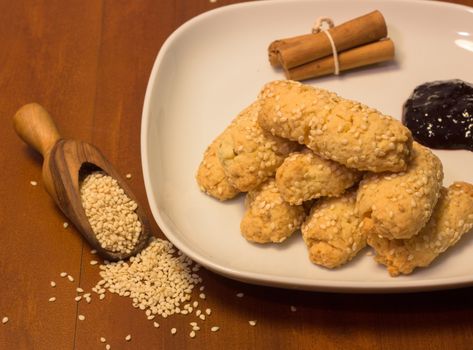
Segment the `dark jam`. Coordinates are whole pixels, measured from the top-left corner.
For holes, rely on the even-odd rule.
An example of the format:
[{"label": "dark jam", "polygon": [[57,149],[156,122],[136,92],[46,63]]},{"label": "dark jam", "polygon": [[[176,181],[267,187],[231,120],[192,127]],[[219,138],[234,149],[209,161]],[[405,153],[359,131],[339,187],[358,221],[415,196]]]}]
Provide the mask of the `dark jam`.
[{"label": "dark jam", "polygon": [[422,84],[415,88],[413,92],[403,106],[403,122],[411,131],[415,140],[424,145],[432,148],[443,149],[465,149],[473,151],[473,85],[461,80],[457,80],[436,81]]}]

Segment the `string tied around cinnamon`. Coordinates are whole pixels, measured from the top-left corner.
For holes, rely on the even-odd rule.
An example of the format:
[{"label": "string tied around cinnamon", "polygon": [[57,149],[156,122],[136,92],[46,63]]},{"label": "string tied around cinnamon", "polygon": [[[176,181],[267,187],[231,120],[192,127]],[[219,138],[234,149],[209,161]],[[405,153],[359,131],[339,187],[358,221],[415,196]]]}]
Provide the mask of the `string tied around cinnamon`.
[{"label": "string tied around cinnamon", "polygon": [[[329,31],[329,29],[334,27],[334,23],[332,19],[328,17],[318,17],[312,28],[312,33],[314,34],[322,32],[326,35],[330,43],[332,49],[332,53],[334,61],[334,74],[338,76],[340,72],[340,68],[338,56],[338,52],[334,41]],[[323,28],[324,23],[328,28]]]}]

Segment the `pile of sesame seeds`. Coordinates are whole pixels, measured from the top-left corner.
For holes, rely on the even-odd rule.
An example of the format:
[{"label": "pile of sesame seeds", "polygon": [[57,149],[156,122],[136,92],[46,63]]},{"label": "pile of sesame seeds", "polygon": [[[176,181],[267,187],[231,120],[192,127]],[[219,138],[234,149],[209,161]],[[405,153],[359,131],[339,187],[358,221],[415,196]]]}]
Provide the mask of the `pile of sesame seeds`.
[{"label": "pile of sesame seeds", "polygon": [[80,190],[82,203],[87,217],[97,239],[103,248],[110,251],[129,254],[132,251],[137,242],[142,229],[140,220],[135,212],[137,208],[137,204],[126,195],[124,191],[118,184],[117,180],[101,171],[95,171],[85,177],[81,184]]},{"label": "pile of sesame seeds", "polygon": [[148,318],[153,319],[155,314],[166,317],[176,313],[187,314],[191,304],[180,305],[190,300],[193,287],[202,281],[199,275],[195,273],[199,269],[198,265],[193,266],[192,260],[180,252],[176,252],[171,242],[159,239],[153,239],[148,247],[135,256],[130,258],[128,262],[121,261],[100,266],[102,278],[92,290],[103,296],[106,290],[133,299],[133,306],[146,311]]}]

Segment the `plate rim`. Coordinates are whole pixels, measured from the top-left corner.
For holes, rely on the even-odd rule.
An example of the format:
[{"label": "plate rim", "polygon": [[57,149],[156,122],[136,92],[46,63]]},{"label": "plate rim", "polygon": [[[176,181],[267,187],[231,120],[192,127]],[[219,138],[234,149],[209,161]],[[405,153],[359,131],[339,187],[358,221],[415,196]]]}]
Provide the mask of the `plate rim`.
[{"label": "plate rim", "polygon": [[[397,276],[395,285],[390,285],[388,281],[368,281],[364,282],[356,281],[319,280],[291,277],[282,277],[234,269],[212,261],[191,249],[175,235],[162,217],[155,199],[152,195],[152,188],[149,169],[149,156],[147,150],[149,131],[150,102],[160,66],[170,46],[179,35],[193,25],[211,16],[217,16],[222,12],[231,11],[238,8],[261,6],[270,6],[276,3],[289,3],[295,0],[271,0],[236,3],[224,6],[204,12],[186,21],[171,33],[160,48],[152,67],[148,81],[144,98],[142,113],[140,133],[140,139],[141,160],[144,184],[149,207],[156,222],[162,232],[170,242],[194,261],[212,271],[229,278],[247,283],[274,287],[312,291],[354,293],[401,293],[450,289],[468,286],[473,284],[473,274],[469,277],[448,277],[440,279],[431,279],[402,281]],[[428,7],[444,7],[455,8],[469,12],[473,15],[473,8],[466,5],[451,3],[420,0],[358,0],[359,3],[393,3],[416,4]],[[296,0],[300,3],[325,3],[329,0]],[[345,3],[349,0],[330,0],[331,3],[336,2]]]}]

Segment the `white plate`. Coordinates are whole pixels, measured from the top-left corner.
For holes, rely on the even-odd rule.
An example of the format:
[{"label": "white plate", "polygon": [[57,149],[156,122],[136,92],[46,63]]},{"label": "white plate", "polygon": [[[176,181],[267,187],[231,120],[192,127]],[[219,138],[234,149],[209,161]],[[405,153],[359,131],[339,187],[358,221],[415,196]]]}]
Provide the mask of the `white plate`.
[{"label": "white plate", "polygon": [[[243,212],[243,197],[224,203],[218,202],[200,192],[194,178],[205,148],[229,123],[236,114],[254,100],[263,84],[269,81],[283,78],[282,73],[271,68],[267,60],[266,48],[272,40],[308,32],[317,16],[331,16],[337,24],[377,9],[383,13],[388,24],[389,35],[395,42],[398,62],[308,82],[334,91],[344,97],[358,100],[399,118],[402,104],[416,85],[431,80],[459,78],[473,83],[473,9],[444,3],[423,1],[328,1],[278,0],[246,3],[219,8],[194,18],[177,29],[163,45],[153,67],[146,94],[142,119],[141,140],[142,161],[147,195],[155,220],[172,243],[197,262],[216,272],[235,279],[258,284],[313,290],[355,292],[398,292],[447,288],[473,284],[473,235],[465,236],[458,245],[439,258],[430,268],[416,270],[411,276],[393,278],[364,251],[345,267],[330,271],[311,264],[301,237],[297,233],[282,245],[257,245],[248,243],[240,236],[239,225]],[[457,180],[473,182],[473,153],[466,151],[434,151],[442,159],[445,170],[445,185]]]}]

